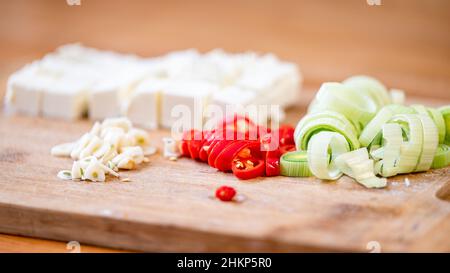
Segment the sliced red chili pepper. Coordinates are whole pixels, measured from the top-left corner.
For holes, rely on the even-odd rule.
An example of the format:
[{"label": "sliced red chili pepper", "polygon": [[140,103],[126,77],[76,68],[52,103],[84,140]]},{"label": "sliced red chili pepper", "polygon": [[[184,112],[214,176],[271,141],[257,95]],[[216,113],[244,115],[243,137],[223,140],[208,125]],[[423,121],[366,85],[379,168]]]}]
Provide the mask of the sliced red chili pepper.
[{"label": "sliced red chili pepper", "polygon": [[193,130],[192,134],[192,138],[188,141],[188,148],[190,155],[192,159],[199,159],[199,152],[203,142],[204,142],[203,134],[204,133],[199,131]]},{"label": "sliced red chili pepper", "polygon": [[229,145],[235,141],[231,140],[221,140],[219,141],[218,141],[210,151],[211,151],[208,157],[208,163],[211,167],[215,167],[215,161],[219,154]]},{"label": "sliced red chili pepper", "polygon": [[278,129],[279,133],[279,142],[281,146],[286,145],[295,145],[294,137],[294,133],[295,129],[291,126],[287,125],[283,125]]},{"label": "sliced red chili pepper", "polygon": [[230,171],[233,159],[237,156],[240,151],[251,144],[249,141],[248,141],[242,140],[244,141],[236,141],[232,143],[222,150],[222,151],[217,157],[214,164],[217,169],[221,171]]},{"label": "sliced red chili pepper", "polygon": [[190,157],[190,155],[188,147],[188,142],[185,140],[181,140],[180,144],[179,145],[179,149],[182,155],[183,156]]},{"label": "sliced red chili pepper", "polygon": [[232,171],[234,175],[238,178],[243,180],[250,179],[258,177],[263,176],[265,171],[265,167],[264,160],[255,158],[244,159],[236,158],[233,161],[232,167]]},{"label": "sliced red chili pepper", "polygon": [[214,141],[214,135],[215,131],[214,130],[212,131],[204,131],[204,140],[199,151],[199,159],[204,162],[207,162],[208,158],[208,151],[212,142]]},{"label": "sliced red chili pepper", "polygon": [[265,162],[266,166],[265,172],[266,176],[279,176],[280,174],[280,158],[272,157],[271,158],[267,158]]},{"label": "sliced red chili pepper", "polygon": [[295,151],[296,149],[295,145],[282,145],[284,146],[280,146],[279,151],[280,149],[281,155],[282,155],[288,152]]},{"label": "sliced red chili pepper", "polygon": [[280,175],[280,161],[281,153],[279,149],[275,149],[277,150],[267,151],[266,154],[266,158],[265,162],[266,166],[265,172],[266,170],[266,176],[276,176]]},{"label": "sliced red chili pepper", "polygon": [[279,149],[278,132],[279,131],[275,131],[275,132],[263,134],[260,138],[260,142],[262,146],[262,150],[265,151],[275,151]]},{"label": "sliced red chili pepper", "polygon": [[259,131],[259,126],[252,121],[249,117],[237,114],[233,114],[235,115],[227,117],[217,126],[223,130],[233,131],[234,135],[234,140],[257,140]]}]

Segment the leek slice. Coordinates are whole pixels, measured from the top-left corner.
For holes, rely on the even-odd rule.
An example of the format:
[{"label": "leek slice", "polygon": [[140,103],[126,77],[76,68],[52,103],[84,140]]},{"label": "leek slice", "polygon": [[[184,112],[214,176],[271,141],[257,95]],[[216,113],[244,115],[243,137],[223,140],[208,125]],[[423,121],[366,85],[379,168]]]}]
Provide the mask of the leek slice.
[{"label": "leek slice", "polygon": [[401,126],[406,138],[401,147],[401,153],[398,164],[398,173],[409,173],[415,170],[422,152],[423,138],[423,132],[422,123],[419,115],[415,114],[402,114],[396,115],[388,122],[390,123],[397,123]]},{"label": "leek slice", "polygon": [[[382,158],[376,165],[377,173],[384,177],[388,177],[392,176],[397,175],[399,170],[398,166],[398,162],[401,154],[401,148],[403,143],[402,130],[399,124],[393,123],[388,123],[383,125],[382,131],[383,135],[383,142],[384,146],[376,151],[382,151],[378,158]],[[376,158],[372,155],[375,153],[371,153],[372,157]]]},{"label": "leek slice", "polygon": [[442,115],[444,120],[446,129],[446,133],[444,143],[448,145],[450,145],[450,105],[446,105],[448,106],[444,106],[438,109]]},{"label": "leek slice", "polygon": [[397,104],[402,105],[405,103],[405,93],[403,90],[395,89],[391,89],[389,93],[390,95],[391,101],[393,104]]},{"label": "leek slice", "polygon": [[306,151],[295,151],[289,152],[281,156],[280,163],[280,171],[281,175],[285,176],[294,177],[307,177],[312,176],[311,172],[308,165],[307,155]]},{"label": "leek slice", "polygon": [[417,111],[418,114],[420,114],[428,116],[432,119],[436,126],[438,130],[439,138],[439,143],[444,143],[446,134],[445,122],[443,117],[441,113],[437,110],[433,108],[428,108],[422,105],[411,105],[412,108]]},{"label": "leek slice", "polygon": [[386,178],[379,178],[375,176],[374,171],[374,165],[373,160],[369,159],[369,155],[366,148],[360,148],[360,149],[339,155],[336,159],[336,164],[341,171],[345,174],[355,179],[359,183],[368,188],[382,188],[386,186],[387,182]]},{"label": "leek slice", "polygon": [[420,171],[425,171],[429,170],[432,164],[435,155],[439,140],[438,131],[437,127],[433,121],[429,116],[425,115],[419,115],[420,120],[422,124],[423,138],[422,151],[417,165],[415,171],[419,172]]},{"label": "leek slice", "polygon": [[390,97],[385,86],[380,82],[374,78],[367,76],[353,76],[343,81],[343,84],[352,88],[360,92],[365,93],[372,98],[372,99],[378,106],[377,110],[381,109],[382,107],[391,103],[392,102]]},{"label": "leek slice", "polygon": [[378,107],[371,97],[350,87],[340,83],[332,82],[322,84],[315,98],[317,101],[314,106],[312,113],[325,110],[332,110],[340,113],[347,117],[347,119],[357,127],[364,127],[375,115],[378,109]]},{"label": "leek slice", "polygon": [[350,146],[350,149],[353,150],[359,148],[359,142],[356,135],[354,133],[355,130],[353,125],[349,121],[345,119],[344,120],[331,116],[329,116],[319,113],[315,114],[311,114],[304,117],[299,123],[296,129],[295,134],[295,141],[297,150],[307,150],[310,139],[316,134],[323,131],[329,131],[336,132],[344,136]]},{"label": "leek slice", "polygon": [[445,144],[439,144],[439,146],[438,146],[432,163],[431,168],[435,169],[440,168],[442,168],[450,165],[450,146],[449,146]]},{"label": "leek slice", "polygon": [[321,179],[334,180],[338,179],[343,174],[336,165],[335,162],[335,158],[341,154],[348,152],[350,148],[346,138],[342,134],[334,132],[323,131],[314,135],[308,143],[307,158],[311,172],[317,177]]},{"label": "leek slice", "polygon": [[412,114],[416,112],[413,109],[405,106],[399,105],[389,105],[382,108],[377,114],[367,125],[363,130],[359,138],[361,145],[366,147],[370,145],[374,140],[379,132],[381,131],[383,124],[387,123],[387,121],[397,114]]},{"label": "leek slice", "polygon": [[322,118],[333,118],[339,120],[339,122],[344,124],[344,126],[350,130],[354,135],[358,136],[360,132],[345,116],[338,112],[327,110],[315,113],[311,113],[307,115],[304,116],[298,123],[295,129],[294,134],[295,139],[296,139],[301,128],[302,128],[308,123],[314,120]]},{"label": "leek slice", "polygon": [[427,108],[427,110],[430,116],[434,122],[438,130],[439,138],[439,143],[444,143],[446,136],[446,126],[445,121],[441,112],[436,109],[432,108]]}]

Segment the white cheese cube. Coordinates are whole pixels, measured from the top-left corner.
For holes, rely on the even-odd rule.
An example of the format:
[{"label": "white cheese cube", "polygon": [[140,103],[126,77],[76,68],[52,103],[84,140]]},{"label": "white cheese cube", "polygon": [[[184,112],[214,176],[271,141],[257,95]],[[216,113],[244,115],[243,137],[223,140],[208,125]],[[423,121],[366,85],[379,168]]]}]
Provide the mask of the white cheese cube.
[{"label": "white cheese cube", "polygon": [[163,56],[165,75],[168,78],[174,78],[174,79],[178,78],[180,74],[183,74],[187,67],[191,65],[196,60],[201,56],[196,50],[190,49],[187,50],[172,52]]},{"label": "white cheese cube", "polygon": [[82,117],[86,113],[87,107],[87,95],[86,91],[88,83],[66,79],[62,79],[52,83],[51,85],[47,86],[42,95],[42,112],[44,116],[72,120]]},{"label": "white cheese cube", "polygon": [[244,106],[252,104],[256,98],[256,94],[253,91],[238,87],[234,86],[229,86],[231,87],[226,87],[213,94],[212,103],[221,107],[225,110],[227,106],[239,105]]},{"label": "white cheese cube", "polygon": [[237,85],[255,92],[259,95],[255,103],[258,104],[275,104],[284,107],[297,103],[299,88],[300,76],[296,65],[288,63],[281,63],[269,55],[263,59],[245,67],[241,76],[237,82]]},{"label": "white cheese cube", "polygon": [[147,79],[136,86],[133,93],[123,105],[123,114],[129,118],[133,123],[149,129],[153,129],[157,128],[159,123],[160,107],[159,105],[160,101],[160,94],[167,84],[168,81],[156,79]]},{"label": "white cheese cube", "polygon": [[199,82],[179,82],[175,83],[172,83],[165,87],[161,96],[161,124],[163,127],[170,128],[176,121],[178,126],[182,123],[185,128],[192,128],[201,129],[203,122],[203,114],[212,94],[217,91],[217,86],[215,85]]},{"label": "white cheese cube", "polygon": [[122,86],[118,82],[106,80],[100,80],[93,84],[89,89],[88,100],[89,118],[92,120],[101,120],[110,117],[120,116],[119,92]]},{"label": "white cheese cube", "polygon": [[52,79],[47,77],[38,77],[36,74],[38,67],[36,62],[24,67],[9,77],[7,85],[7,90],[5,102],[11,111],[36,116],[41,113],[42,97],[42,92],[52,81]]}]

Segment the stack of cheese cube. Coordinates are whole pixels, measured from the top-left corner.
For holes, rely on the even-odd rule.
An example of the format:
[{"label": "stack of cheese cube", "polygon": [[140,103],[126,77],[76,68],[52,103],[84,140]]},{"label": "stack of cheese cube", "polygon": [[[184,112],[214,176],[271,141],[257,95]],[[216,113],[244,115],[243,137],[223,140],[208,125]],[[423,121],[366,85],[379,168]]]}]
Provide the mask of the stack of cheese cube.
[{"label": "stack of cheese cube", "polygon": [[176,51],[160,57],[147,58],[84,47],[78,44],[69,44],[61,47],[39,60],[27,65],[9,77],[7,86],[6,105],[12,111],[30,115],[54,118],[76,119],[86,115],[94,121],[117,116],[126,116],[134,123],[147,128],[171,127],[177,119],[177,115],[173,113],[174,106],[185,105],[192,115],[191,120],[202,124],[206,108],[210,105],[217,105],[225,110],[226,105],[278,105],[282,109],[297,101],[302,78],[296,64],[281,61],[271,54],[262,55],[251,52],[236,54],[227,53],[221,50],[215,50],[202,54],[194,50]]}]

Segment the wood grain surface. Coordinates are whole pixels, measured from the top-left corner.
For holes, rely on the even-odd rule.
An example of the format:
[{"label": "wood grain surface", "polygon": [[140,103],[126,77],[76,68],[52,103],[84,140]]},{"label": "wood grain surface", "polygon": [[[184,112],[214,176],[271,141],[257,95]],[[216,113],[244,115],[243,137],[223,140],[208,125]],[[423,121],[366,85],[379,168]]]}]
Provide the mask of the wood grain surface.
[{"label": "wood grain surface", "polygon": [[[404,182],[405,175],[390,179],[389,188],[381,190],[367,190],[346,177],[336,182],[324,182],[314,178],[292,178],[280,177],[255,179],[247,182],[240,181],[231,174],[221,173],[205,164],[182,158],[176,162],[168,161],[157,155],[153,156],[149,164],[123,174],[132,182],[121,182],[113,178],[104,183],[61,181],[55,176],[59,169],[70,168],[71,160],[48,156],[51,145],[72,140],[91,127],[89,122],[72,123],[17,116],[12,117],[0,116],[0,169],[0,232],[111,247],[145,251],[344,251],[365,251],[368,243],[372,241],[379,242],[384,251],[450,251],[450,240],[448,233],[450,222],[450,207],[448,202],[436,197],[437,192],[450,185],[449,168],[407,176],[412,184],[408,187]],[[248,199],[242,203],[223,203],[211,198],[215,188],[224,184],[233,186]],[[150,134],[155,144],[161,146],[161,136],[169,133],[164,131],[154,131]],[[301,113],[301,109],[293,109],[292,113]]]},{"label": "wood grain surface", "polygon": [[[298,63],[304,73],[306,90],[299,105],[306,105],[322,81],[339,81],[353,74],[370,74],[379,78],[389,86],[405,89],[413,102],[425,102],[431,105],[442,105],[450,101],[450,37],[448,29],[450,25],[450,2],[446,0],[382,0],[382,6],[368,6],[365,0],[322,1],[297,0],[270,1],[264,0],[232,1],[207,1],[81,0],[82,6],[68,6],[65,1],[39,0],[0,0],[0,82],[3,87],[8,75],[21,66],[67,42],[80,42],[96,47],[153,56],[173,50],[194,47],[204,51],[220,47],[233,52],[251,50],[275,53],[284,59]],[[432,197],[448,176],[448,170],[434,174],[416,175],[410,180],[415,181],[411,187],[402,188],[402,177],[389,188],[390,194],[399,195],[391,200],[386,193],[366,191],[347,181],[334,183],[278,181],[274,182],[239,183],[229,176],[220,174],[203,175],[214,171],[206,166],[201,166],[198,175],[186,182],[191,188],[183,194],[179,193],[178,182],[171,184],[160,176],[159,186],[148,196],[143,193],[134,197],[141,203],[175,191],[175,196],[165,200],[169,208],[179,213],[212,202],[211,207],[227,215],[242,210],[237,206],[228,207],[203,198],[219,183],[231,183],[252,197],[248,204],[243,204],[242,215],[251,215],[249,211],[257,210],[259,219],[232,224],[251,234],[253,228],[260,236],[253,247],[271,244],[261,239],[266,235],[275,241],[291,242],[297,250],[299,242],[291,239],[302,230],[308,230],[301,237],[315,237],[321,232],[322,242],[332,241],[338,236],[348,238],[349,242],[342,248],[339,240],[330,245],[309,245],[308,240],[302,241],[303,249],[352,249],[365,250],[362,241],[381,239],[386,250],[448,250],[448,239],[441,230],[450,230],[445,203]],[[78,221],[80,211],[95,215],[98,209],[108,209],[109,191],[131,193],[131,187],[148,190],[157,176],[126,184],[115,182],[104,184],[64,184],[54,178],[55,170],[71,162],[48,157],[48,148],[59,141],[71,139],[89,126],[84,122],[74,125],[56,121],[0,116],[0,159],[2,202],[7,201],[16,205],[6,205],[6,211],[16,216],[7,219],[26,221],[20,233],[62,240],[61,243],[0,235],[0,251],[65,251],[67,240],[63,235],[64,225],[51,232],[27,224],[47,225],[59,219],[59,211],[71,205],[64,203],[65,198],[72,201],[82,194],[95,199],[78,207],[71,207],[70,221]],[[27,221],[14,211],[22,206],[38,204],[39,209],[51,210],[49,216]],[[328,215],[319,213],[319,200],[309,198],[318,191],[328,195],[325,204]],[[130,203],[126,209],[112,210],[120,214],[129,209],[135,198],[118,196],[116,204]],[[115,217],[104,216],[105,222],[99,226],[110,232],[119,232],[111,222]],[[311,205],[290,204],[292,208],[282,207],[285,199],[293,196],[293,200],[307,200]],[[270,225],[264,229],[255,227],[273,214],[280,223]],[[181,161],[173,168],[197,168],[198,163]],[[300,224],[303,219],[315,219],[321,228]],[[221,224],[201,221],[197,225],[203,230]],[[132,215],[155,210],[151,205],[138,208]],[[301,116],[302,108],[289,113],[292,122]],[[194,200],[193,207],[184,207],[183,201],[176,198]],[[448,198],[449,187],[444,187],[439,192],[443,199]],[[83,227],[76,227],[72,237],[83,236]],[[190,218],[189,223],[199,218],[188,214],[176,219]],[[342,192],[351,193],[349,199],[338,198]],[[152,216],[167,220],[160,210]],[[177,231],[177,225],[167,224],[169,231]],[[279,197],[268,193],[273,190],[281,190]],[[0,88],[0,103],[3,99],[4,88]],[[26,213],[31,216],[37,211],[26,209]],[[270,211],[266,208],[272,203],[276,204]],[[51,161],[49,169],[41,168]],[[174,171],[166,166],[164,170],[170,173]],[[109,245],[122,238],[113,238]],[[133,172],[129,176],[141,177]],[[293,186],[292,194],[286,192]],[[5,194],[19,189],[15,194]],[[426,209],[419,204],[429,204]],[[371,220],[386,217],[379,221]]]}]

